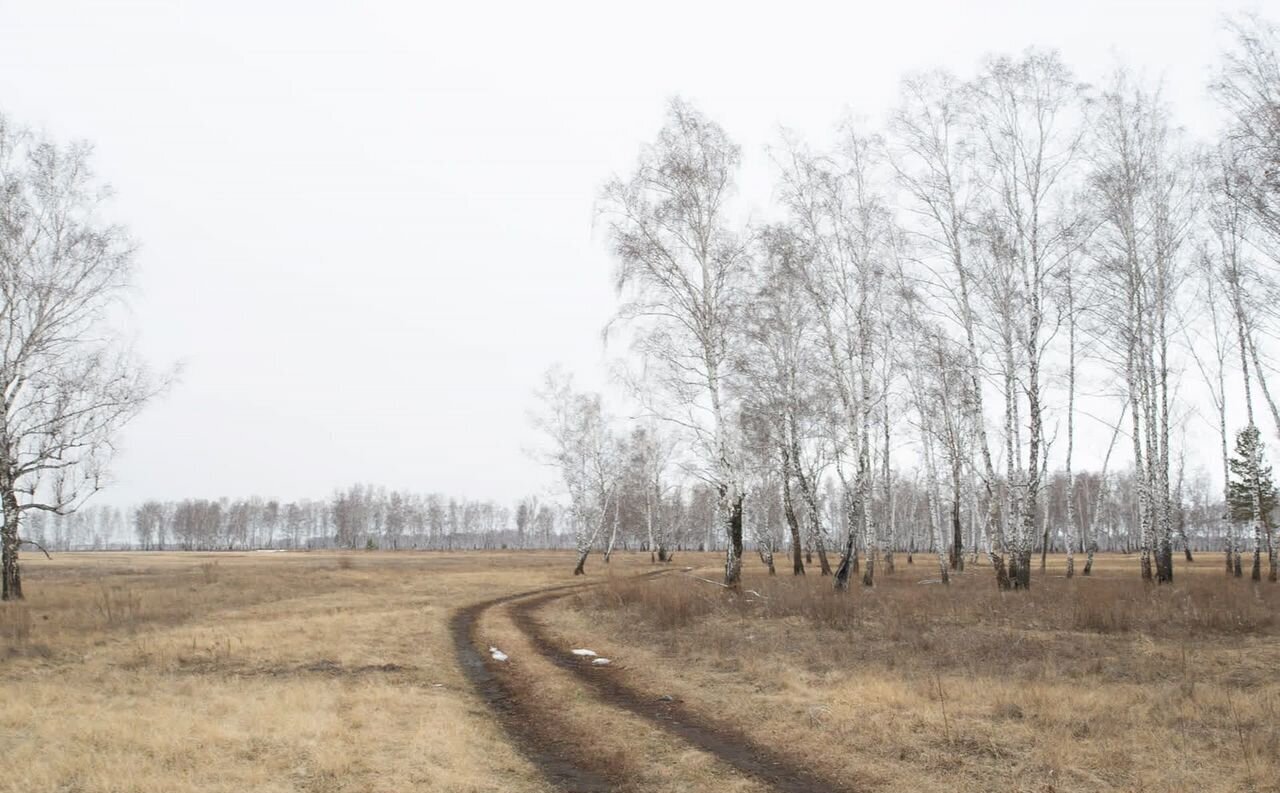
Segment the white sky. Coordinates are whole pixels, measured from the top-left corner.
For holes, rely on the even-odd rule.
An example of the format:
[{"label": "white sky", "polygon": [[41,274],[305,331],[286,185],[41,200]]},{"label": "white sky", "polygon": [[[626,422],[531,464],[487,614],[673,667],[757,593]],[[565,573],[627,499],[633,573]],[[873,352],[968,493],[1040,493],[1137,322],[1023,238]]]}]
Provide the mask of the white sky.
[{"label": "white sky", "polygon": [[[1164,81],[1182,122],[1197,132],[1210,128],[1204,88],[1222,38],[1218,22],[1238,4],[1197,0],[786,3],[766,9],[739,3],[650,2],[626,3],[238,2],[0,0],[0,109],[16,121],[96,143],[98,171],[119,190],[114,210],[141,242],[134,316],[141,349],[154,363],[185,362],[181,383],[126,430],[109,501],[229,495],[319,496],[355,480],[483,498],[511,499],[545,486],[549,475],[527,457],[530,392],[547,366],[558,360],[596,384],[616,350],[604,350],[599,334],[614,305],[608,249],[593,221],[593,203],[602,181],[633,163],[639,145],[658,129],[667,97],[679,92],[721,122],[745,149],[748,203],[767,204],[770,178],[763,150],[783,124],[821,141],[846,110],[876,118],[894,102],[899,76],[911,69],[944,65],[966,74],[985,52],[1058,47],[1084,80],[1098,80],[1119,57]],[[1255,7],[1276,18],[1280,3]]]}]

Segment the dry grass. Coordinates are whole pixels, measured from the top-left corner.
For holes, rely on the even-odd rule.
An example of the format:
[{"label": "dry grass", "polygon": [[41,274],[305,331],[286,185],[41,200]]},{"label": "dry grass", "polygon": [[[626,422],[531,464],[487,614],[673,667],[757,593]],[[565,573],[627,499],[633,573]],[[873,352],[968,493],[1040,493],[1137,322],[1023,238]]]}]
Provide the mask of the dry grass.
[{"label": "dry grass", "polygon": [[[813,769],[866,791],[1045,791],[1142,790],[1214,792],[1280,790],[1280,622],[1280,587],[1223,579],[1216,557],[1180,570],[1174,587],[1142,587],[1132,559],[1106,558],[1091,580],[1038,577],[1031,593],[998,594],[984,568],[962,576],[949,588],[919,582],[937,575],[931,565],[904,566],[873,590],[834,594],[827,578],[749,575],[744,596],[675,573],[646,582],[615,575],[606,585],[544,606],[540,616],[567,645],[588,646],[615,659],[616,673],[647,692],[674,696],[699,713],[724,720]],[[0,605],[0,743],[16,772],[0,781],[0,791],[102,793],[217,791],[503,791],[547,793],[537,769],[512,748],[485,703],[477,698],[455,663],[447,621],[455,608],[501,595],[571,581],[568,554],[369,554],[71,554],[27,562],[27,602]],[[502,607],[483,616],[480,636],[512,655],[506,671],[563,746],[611,769],[635,790],[760,789],[713,759],[622,710],[603,705],[566,672],[539,658]],[[681,559],[715,579],[718,556],[685,554]],[[647,571],[647,556],[621,555],[614,573]]]},{"label": "dry grass", "polygon": [[536,770],[511,747],[457,669],[446,622],[455,606],[568,578],[567,555],[362,554],[354,564],[348,555],[304,554],[69,554],[27,562],[26,603],[0,605],[0,743],[13,771],[0,779],[0,790],[27,793],[181,793],[185,791],[519,791],[538,793],[547,790]]},{"label": "dry grass", "polygon": [[830,579],[751,576],[741,596],[687,576],[615,582],[543,611],[546,621],[569,642],[590,642],[626,662],[628,677],[646,690],[675,694],[709,715],[742,725],[761,743],[786,746],[832,776],[884,791],[1007,789],[1032,791],[1159,790],[1238,791],[1280,789],[1280,681],[1280,625],[1275,618],[1280,587],[1225,579],[1216,557],[1180,569],[1174,586],[1149,588],[1137,580],[1135,560],[1117,557],[1100,560],[1093,578],[1068,581],[1052,568],[1029,593],[998,593],[985,567],[960,577],[949,587],[920,582],[937,577],[932,565],[903,566],[871,591],[831,592]]}]

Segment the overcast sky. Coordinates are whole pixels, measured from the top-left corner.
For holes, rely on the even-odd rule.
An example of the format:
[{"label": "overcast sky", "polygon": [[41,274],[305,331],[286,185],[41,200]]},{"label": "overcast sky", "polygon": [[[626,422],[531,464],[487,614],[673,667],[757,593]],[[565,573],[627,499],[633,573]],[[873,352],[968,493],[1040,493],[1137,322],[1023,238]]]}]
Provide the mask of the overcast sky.
[{"label": "overcast sky", "polygon": [[142,351],[156,364],[185,363],[179,385],[126,430],[108,502],[218,495],[321,496],[354,480],[505,501],[546,486],[550,476],[526,456],[530,392],[549,363],[560,362],[598,384],[617,351],[604,348],[599,332],[612,311],[611,260],[592,213],[600,183],[632,165],[639,145],[659,127],[667,97],[680,93],[722,123],[745,149],[747,201],[769,201],[765,147],[783,124],[821,142],[848,111],[877,119],[893,102],[903,72],[936,65],[968,73],[985,52],[1056,46],[1084,80],[1097,80],[1120,58],[1163,80],[1181,121],[1196,132],[1211,126],[1204,87],[1222,39],[1220,17],[1238,5],[1200,0],[778,3],[768,9],[745,3],[647,2],[626,3],[236,2],[0,0],[0,112],[62,138],[85,138],[97,144],[97,171],[119,191],[113,209],[141,242],[133,321]]}]

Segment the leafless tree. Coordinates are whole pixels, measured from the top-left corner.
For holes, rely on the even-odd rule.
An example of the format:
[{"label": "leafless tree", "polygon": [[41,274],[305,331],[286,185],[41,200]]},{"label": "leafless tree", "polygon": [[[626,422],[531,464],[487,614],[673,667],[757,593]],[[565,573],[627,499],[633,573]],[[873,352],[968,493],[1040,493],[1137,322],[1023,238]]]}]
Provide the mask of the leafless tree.
[{"label": "leafless tree", "polygon": [[[1020,58],[991,58],[965,93],[972,107],[980,185],[976,225],[982,291],[990,327],[999,350],[1005,403],[1004,430],[1007,493],[1004,507],[1011,582],[1016,589],[1030,587],[1030,560],[1040,512],[1039,496],[1045,459],[1043,374],[1044,358],[1053,329],[1046,306],[1050,279],[1082,242],[1086,217],[1076,195],[1079,158],[1083,141],[1083,89],[1056,53],[1029,51]],[[1021,431],[1023,419],[1028,430],[1024,455]]]},{"label": "leafless tree", "polygon": [[649,380],[659,382],[662,404],[650,405],[655,415],[685,428],[699,450],[703,476],[719,493],[718,515],[727,540],[725,584],[736,588],[741,576],[743,489],[733,404],[728,386],[730,351],[749,263],[744,237],[733,230],[727,207],[741,155],[722,128],[682,100],[672,100],[665,123],[655,142],[643,148],[636,170],[627,180],[615,179],[604,187],[603,206],[618,263],[617,287],[626,298],[617,316],[631,325]]},{"label": "leafless tree", "polygon": [[897,181],[909,199],[907,206],[918,222],[907,228],[917,241],[916,246],[942,297],[943,312],[960,328],[966,353],[970,417],[979,458],[984,502],[982,535],[994,537],[986,549],[1000,588],[1010,587],[1004,526],[995,520],[1000,503],[996,493],[998,480],[986,426],[983,379],[987,367],[983,360],[975,288],[974,235],[981,185],[969,87],[948,72],[934,71],[906,78],[902,85],[902,98],[890,121],[892,163]]},{"label": "leafless tree", "polygon": [[[824,352],[825,376],[833,384],[842,422],[833,428],[838,473],[844,486],[845,519],[848,525],[844,557],[834,576],[836,588],[846,588],[853,568],[859,538],[867,553],[862,582],[869,587],[874,583],[876,534],[872,521],[871,427],[875,410],[874,395],[875,306],[881,298],[885,268],[893,256],[897,232],[890,209],[878,191],[876,181],[881,159],[879,139],[862,134],[850,126],[842,132],[840,147],[831,155],[815,155],[796,142],[790,142],[782,158],[782,200],[792,216],[793,234],[804,250],[789,261],[814,304]],[[842,448],[854,459],[852,477],[844,472]]]},{"label": "leafless tree", "polygon": [[1195,172],[1178,143],[1160,94],[1137,85],[1129,74],[1119,70],[1101,96],[1091,179],[1100,224],[1092,247],[1099,266],[1096,274],[1110,286],[1106,293],[1111,321],[1104,326],[1105,336],[1116,340],[1114,360],[1121,361],[1128,393],[1135,469],[1139,474],[1139,508],[1143,578],[1157,581],[1172,580],[1173,514],[1170,483],[1170,320],[1176,320],[1177,294],[1182,278],[1181,247],[1191,220],[1192,190],[1188,176]]},{"label": "leafless tree", "polygon": [[671,487],[668,472],[675,450],[674,438],[654,422],[637,424],[632,430],[624,451],[627,465],[624,482],[624,497],[629,496],[640,505],[645,532],[645,546],[650,554],[652,562],[668,562],[671,550],[671,528],[665,514],[664,504]]},{"label": "leafless tree", "polygon": [[1233,168],[1224,166],[1216,153],[1209,157],[1205,169],[1209,177],[1209,235],[1202,241],[1197,270],[1200,292],[1195,303],[1209,322],[1207,342],[1212,356],[1201,354],[1202,340],[1188,338],[1187,348],[1200,373],[1215,409],[1216,426],[1219,434],[1224,508],[1219,512],[1224,543],[1226,575],[1240,575],[1240,546],[1235,530],[1235,523],[1228,514],[1230,471],[1230,436],[1228,431],[1226,374],[1232,347],[1230,317],[1233,313],[1229,306],[1224,306],[1219,262],[1238,257],[1238,235],[1239,209],[1219,187],[1217,180],[1229,175]]},{"label": "leafless tree", "polygon": [[[820,445],[825,396],[820,384],[814,310],[793,265],[793,256],[802,255],[789,228],[766,228],[760,235],[761,252],[756,276],[757,286],[744,319],[744,343],[737,366],[741,373],[744,411],[755,418],[756,428],[776,457],[783,515],[790,532],[793,575],[805,574],[802,536],[807,535],[818,552],[824,575],[828,573],[820,516],[814,506],[816,499],[810,461],[822,453],[813,447]],[[808,517],[808,531],[801,526],[801,517]]]},{"label": "leafless tree", "polygon": [[574,526],[577,552],[574,575],[582,575],[591,549],[607,524],[616,525],[616,500],[621,470],[620,450],[604,413],[600,396],[576,391],[569,376],[558,370],[549,371],[539,395],[542,410],[534,416],[534,424],[544,432],[550,443],[543,460],[557,469],[569,498],[569,506]]},{"label": "leafless tree", "polygon": [[111,192],[97,180],[91,168],[91,147],[82,143],[63,145],[33,134],[0,115],[0,495],[3,600],[22,598],[19,550],[25,539],[20,532],[21,516],[32,509],[61,514],[72,511],[103,486],[117,431],[139,412],[158,387],[109,320],[118,309],[133,270],[134,246],[125,229],[102,219],[102,208]]}]

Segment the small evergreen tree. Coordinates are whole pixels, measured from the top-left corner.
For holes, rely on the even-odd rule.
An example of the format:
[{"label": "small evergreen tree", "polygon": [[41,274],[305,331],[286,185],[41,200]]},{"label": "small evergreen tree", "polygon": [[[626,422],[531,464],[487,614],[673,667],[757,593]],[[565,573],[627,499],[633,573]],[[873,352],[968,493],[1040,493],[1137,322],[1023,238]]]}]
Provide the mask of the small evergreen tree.
[{"label": "small evergreen tree", "polygon": [[1228,506],[1230,519],[1235,522],[1250,523],[1253,519],[1253,500],[1255,487],[1260,487],[1262,517],[1267,528],[1274,528],[1272,514],[1277,504],[1277,491],[1273,482],[1271,466],[1266,463],[1263,456],[1263,447],[1260,434],[1256,427],[1250,426],[1238,431],[1237,436],[1235,454],[1229,461],[1231,480],[1228,485]]}]

